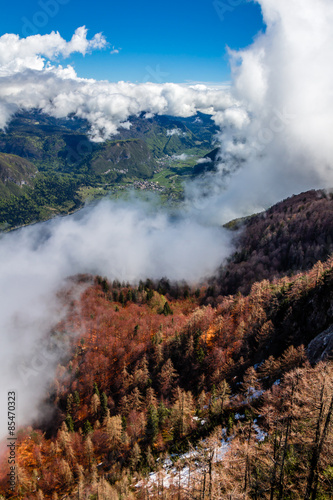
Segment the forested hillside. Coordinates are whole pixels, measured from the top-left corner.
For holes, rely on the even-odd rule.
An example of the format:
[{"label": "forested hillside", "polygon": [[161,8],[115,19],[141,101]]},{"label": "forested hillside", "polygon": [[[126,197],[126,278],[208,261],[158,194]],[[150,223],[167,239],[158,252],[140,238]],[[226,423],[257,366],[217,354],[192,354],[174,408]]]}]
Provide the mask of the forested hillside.
[{"label": "forested hillside", "polygon": [[20,195],[24,190],[24,186],[31,186],[37,173],[37,168],[32,163],[17,156],[8,154],[0,153],[0,198],[5,199],[13,195]]},{"label": "forested hillside", "polygon": [[236,250],[226,265],[221,268],[219,278],[213,281],[214,287],[211,291],[213,296],[224,295],[237,292],[248,293],[253,283],[260,280],[289,275],[298,271],[310,269],[319,260],[325,261],[333,251],[333,191],[317,191],[313,190],[287,199],[272,207],[263,213],[246,219],[227,224],[228,228],[236,230],[235,240]]},{"label": "forested hillside", "polygon": [[[183,175],[192,175],[195,162],[213,148],[212,141],[217,129],[210,116],[201,114],[187,119],[159,116],[147,118],[143,115],[132,117],[127,128],[120,128],[114,139],[99,143],[91,142],[88,135],[88,123],[77,118],[56,119],[37,111],[26,113],[17,113],[5,131],[0,131],[0,229],[7,229],[47,219],[57,214],[67,214],[83,206],[86,201],[108,195],[116,196],[127,189],[143,189],[155,191],[162,191],[166,200],[181,198]],[[190,159],[190,166],[183,167],[181,154]],[[43,184],[43,193],[41,197],[40,185]]]},{"label": "forested hillside", "polygon": [[[70,305],[68,315],[50,335],[59,342],[71,345],[59,363],[55,379],[42,406],[45,418],[19,433],[19,481],[16,498],[33,499],[96,499],[165,498],[196,499],[330,499],[333,493],[332,453],[333,449],[333,367],[327,345],[332,345],[333,303],[333,258],[316,238],[328,224],[321,209],[333,201],[321,193],[310,192],[286,201],[269,210],[266,218],[259,216],[250,220],[243,236],[245,248],[251,248],[251,228],[257,223],[273,225],[282,220],[300,224],[299,247],[325,256],[325,262],[318,261],[307,270],[295,273],[294,260],[286,261],[281,271],[289,276],[274,278],[277,266],[265,267],[266,279],[250,284],[245,274],[243,285],[250,293],[218,296],[211,304],[203,305],[209,296],[208,284],[192,288],[185,284],[145,281],[134,287],[127,283],[111,282],[102,277],[80,276],[74,278],[62,293],[64,302]],[[267,256],[272,262],[279,243],[273,229]],[[1,494],[6,495],[5,465],[1,469]],[[266,233],[263,227],[258,242],[259,248],[265,248]],[[79,299],[74,293],[78,284],[86,288]],[[317,210],[320,215],[307,214],[310,207]]]},{"label": "forested hillside", "polygon": [[95,153],[103,154],[112,143],[137,139],[139,146],[144,141],[155,159],[165,155],[171,155],[191,148],[200,147],[204,149],[210,148],[212,139],[217,129],[210,117],[199,113],[197,117],[187,119],[161,116],[146,118],[142,116],[129,118],[130,125],[126,128],[120,128],[113,141],[108,141],[101,143],[94,143],[89,140],[88,133],[88,124],[84,121],[77,118],[69,119],[56,119],[36,111],[28,113],[19,113],[13,119],[5,132],[0,132],[0,151],[9,154],[13,154],[32,161],[41,171],[80,172],[83,166],[90,167]]},{"label": "forested hillside", "polygon": [[116,180],[120,174],[138,177],[143,179],[152,177],[154,169],[156,169],[157,165],[145,142],[139,139],[133,139],[125,141],[107,141],[102,150],[93,154],[90,163],[92,169],[95,174],[102,174],[112,180]]}]

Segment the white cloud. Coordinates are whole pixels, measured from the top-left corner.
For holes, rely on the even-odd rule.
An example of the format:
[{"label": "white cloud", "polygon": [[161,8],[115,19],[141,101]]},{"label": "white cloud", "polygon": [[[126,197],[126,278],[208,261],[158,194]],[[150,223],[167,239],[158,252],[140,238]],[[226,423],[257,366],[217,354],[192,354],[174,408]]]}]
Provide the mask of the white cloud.
[{"label": "white cloud", "polygon": [[281,199],[296,193],[313,188],[333,188],[333,67],[330,62],[333,56],[333,4],[330,0],[259,0],[267,28],[265,32],[259,35],[251,46],[239,52],[230,52],[234,79],[232,93],[237,103],[226,109],[216,113],[214,119],[224,129],[220,135],[222,160],[217,175],[208,174],[206,178],[188,187],[189,196],[199,198],[201,192],[206,193],[200,206],[205,206],[205,212],[222,222],[229,218],[248,214],[264,209]]},{"label": "white cloud", "polygon": [[173,155],[172,158],[174,158],[176,160],[182,161],[186,161],[190,156],[190,155],[183,153],[179,155]]},{"label": "white cloud", "polygon": [[[46,385],[52,378],[58,359],[45,360],[45,352],[41,347],[41,340],[62,318],[66,310],[56,294],[63,285],[66,278],[79,273],[99,274],[112,279],[134,282],[149,277],[158,279],[166,276],[173,280],[184,279],[192,282],[212,273],[228,254],[231,247],[230,237],[227,232],[219,227],[202,226],[192,218],[181,215],[171,217],[154,206],[135,201],[131,203],[103,201],[93,208],[88,208],[75,215],[28,227],[4,236],[0,240],[0,302],[1,306],[0,323],[0,399],[5,402],[7,391],[16,390],[18,394],[18,421],[20,425],[29,423],[38,413],[38,403],[45,390]],[[3,411],[0,416],[0,438],[6,433],[6,417]]]},{"label": "white cloud", "polygon": [[37,108],[55,117],[65,117],[71,114],[87,119],[91,125],[91,139],[97,141],[102,141],[115,134],[122,123],[127,121],[130,116],[144,112],[149,116],[156,114],[188,117],[194,115],[199,111],[210,113],[221,112],[234,103],[229,91],[223,88],[210,88],[204,85],[178,85],[171,83],[159,84],[149,83],[135,84],[123,82],[114,83],[78,78],[72,66],[64,67],[53,62],[57,58],[65,58],[76,51],[85,54],[92,50],[103,48],[108,44],[102,34],[95,35],[91,40],[87,40],[87,31],[85,26],[77,29],[71,40],[67,42],[57,33],[53,32],[49,35],[36,35],[21,39],[16,35],[11,34],[3,35],[0,39],[0,104],[2,112],[0,116],[0,127],[6,127],[13,113],[20,109],[27,110]]},{"label": "white cloud", "polygon": [[[82,272],[96,273],[123,280],[135,281],[141,278],[155,278],[186,279],[191,282],[212,273],[229,252],[231,245],[229,237],[220,227],[202,226],[190,215],[170,218],[167,213],[135,202],[127,204],[104,202],[75,216],[23,229],[0,239],[0,278],[2,285],[0,292],[0,332],[1,400],[5,401],[5,392],[13,389],[18,391],[20,424],[27,423],[37,415],[37,405],[48,381],[54,372],[52,361],[39,367],[40,340],[59,320],[65,311],[55,296],[67,276]],[[16,111],[37,108],[54,117],[65,117],[70,114],[87,119],[91,126],[90,135],[93,140],[101,141],[116,133],[119,127],[130,127],[129,117],[144,112],[148,118],[155,114],[181,116],[195,115],[197,111],[220,112],[234,102],[229,92],[222,89],[211,89],[203,85],[178,85],[171,83],[160,84],[148,83],[136,84],[121,82],[115,83],[78,78],[72,66],[64,67],[54,62],[57,58],[66,57],[75,52],[85,54],[91,50],[106,47],[106,41],[101,34],[87,41],[87,29],[79,28],[68,43],[56,32],[45,36],[37,35],[22,39],[15,35],[5,35],[0,38],[0,127],[5,127]],[[0,416],[0,435],[5,432],[5,415]],[[35,373],[32,379],[21,374],[26,362],[28,373]]]},{"label": "white cloud", "polygon": [[213,113],[215,109],[222,110],[232,102],[230,96],[224,91],[215,91],[208,88],[202,89],[187,87],[171,83],[161,84],[148,83],[136,84],[125,82],[112,83],[108,82],[80,79],[73,75],[73,68],[47,67],[42,71],[26,70],[13,76],[0,78],[0,102],[8,111],[1,121],[0,126],[5,126],[8,122],[8,117],[12,109],[27,109],[38,108],[46,113],[58,118],[67,116],[71,113],[90,122],[91,126],[90,135],[94,141],[103,141],[115,133],[122,122],[127,121],[130,116],[142,113],[178,116],[188,116],[195,115],[198,111]]},{"label": "white cloud", "polygon": [[212,163],[212,159],[209,157],[205,157],[203,158],[199,158],[201,159],[197,160],[197,164],[201,164]]},{"label": "white cloud", "polygon": [[119,54],[121,50],[120,48],[118,49],[117,49],[113,46],[111,51],[110,53],[111,55],[118,54]]},{"label": "white cloud", "polygon": [[102,49],[107,45],[106,40],[101,33],[97,34],[90,40],[87,39],[87,30],[84,26],[77,29],[69,42],[65,41],[57,31],[47,35],[35,35],[25,38],[21,38],[17,35],[13,34],[6,34],[0,37],[0,76],[10,75],[21,72],[27,69],[42,71],[46,66],[46,60],[53,60],[60,56],[66,58],[75,53],[80,53],[84,55],[88,52],[97,49]]},{"label": "white cloud", "polygon": [[182,137],[183,135],[183,137],[187,135],[187,133],[182,131],[181,129],[177,128],[172,128],[174,129],[167,130],[167,136],[172,136],[176,135]]}]

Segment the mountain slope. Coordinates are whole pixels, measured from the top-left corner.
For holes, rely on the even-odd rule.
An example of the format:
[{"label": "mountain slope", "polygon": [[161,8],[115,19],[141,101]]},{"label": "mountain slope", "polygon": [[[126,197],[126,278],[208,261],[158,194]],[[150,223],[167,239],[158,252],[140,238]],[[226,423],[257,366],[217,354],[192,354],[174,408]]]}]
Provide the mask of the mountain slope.
[{"label": "mountain slope", "polygon": [[[217,309],[198,307],[198,296],[188,289],[182,290],[183,298],[175,300],[156,291],[149,280],[135,288],[97,277],[92,285],[85,290],[78,304],[70,297],[76,297],[75,284],[88,283],[90,277],[82,276],[72,281],[72,289],[63,292],[63,300],[70,305],[69,316],[55,329],[58,341],[67,339],[72,347],[59,363],[54,384],[47,399],[53,411],[48,421],[19,431],[18,452],[22,482],[18,485],[22,497],[28,500],[35,498],[37,476],[39,498],[91,496],[99,494],[99,498],[148,498],[159,498],[163,489],[158,472],[165,478],[163,497],[203,499],[202,492],[211,482],[211,490],[217,500],[236,494],[236,498],[305,498],[306,489],[319,490],[322,498],[329,498],[331,477],[333,392],[333,363],[310,367],[303,347],[332,323],[333,257],[324,265],[319,263],[310,271],[293,278],[283,278],[272,285],[268,282],[256,283],[247,297],[236,295],[223,298]],[[315,486],[309,479],[314,453],[318,453],[318,480]],[[6,465],[0,466],[0,494],[7,494]],[[214,480],[201,472],[208,471],[211,464]],[[155,483],[152,475],[149,471],[157,471]],[[179,480],[185,473],[186,481]]]},{"label": "mountain slope", "polygon": [[211,280],[214,290],[210,290],[211,296],[225,295],[239,291],[243,293],[248,293],[252,284],[256,281],[289,275],[298,271],[310,269],[319,260],[325,261],[333,251],[333,192],[312,190],[292,197],[280,202],[263,213],[238,221],[226,225],[236,230],[235,240],[236,250],[227,264],[221,267],[219,278]]},{"label": "mountain slope", "polygon": [[193,174],[194,176],[199,175],[201,175],[207,172],[213,171],[217,171],[216,170],[218,162],[219,152],[220,154],[220,148],[216,148],[204,156],[200,161],[194,168],[193,170]]},{"label": "mountain slope", "polygon": [[[5,183],[0,181],[0,223],[2,230],[46,219],[58,213],[65,214],[80,207],[87,200],[98,198],[113,193],[116,197],[125,186],[132,188],[135,181],[145,181],[158,172],[163,178],[164,172],[166,177],[175,174],[171,171],[172,155],[178,152],[199,156],[207,152],[216,129],[211,117],[202,115],[188,119],[169,117],[156,117],[135,116],[130,119],[131,124],[129,128],[121,128],[115,139],[101,143],[93,143],[88,139],[89,124],[84,120],[73,117],[66,119],[57,119],[41,113],[36,110],[32,112],[22,112],[17,114],[10,123],[5,132],[0,131],[0,152],[3,156],[2,172]],[[27,177],[17,171],[13,175],[13,166],[7,166],[9,155],[20,157],[21,166],[33,164],[40,173],[38,178],[43,186],[43,197],[34,189],[37,179],[32,183],[32,175]],[[180,182],[171,182],[165,198],[179,198],[182,189]],[[143,184],[144,189],[156,190],[161,187],[157,184]],[[184,176],[187,172],[183,168],[172,177]],[[17,200],[16,196],[23,193],[26,195],[24,200]],[[68,199],[64,200],[64,193],[68,193]],[[19,186],[26,182],[24,190]],[[73,192],[72,186],[76,186],[76,192]],[[16,158],[16,170],[19,162]]]},{"label": "mountain slope", "polygon": [[210,116],[199,114],[195,117],[184,119],[179,117],[163,116],[156,116],[152,118],[144,118],[144,116],[134,117],[130,117],[131,126],[130,130],[120,129],[119,135],[120,139],[139,138],[145,141],[155,157],[159,158],[164,155],[171,155],[187,149],[200,147],[203,149],[210,149],[214,135],[218,130]]},{"label": "mountain slope", "polygon": [[[98,144],[90,142],[87,135],[89,128],[88,123],[77,118],[67,119],[56,119],[35,111],[30,113],[19,113],[10,123],[5,133],[0,131],[0,151],[20,156],[34,162],[40,170],[53,170],[67,172],[76,171],[88,163],[91,156],[96,152],[103,153],[109,142]],[[142,116],[129,118],[132,126],[128,129],[119,129],[119,133],[114,137],[119,141],[126,141],[132,139],[141,139],[146,143],[154,156],[158,158],[166,154],[170,155],[183,150],[200,146],[204,149],[209,148],[213,136],[217,129],[210,117],[184,119],[169,117],[160,117],[146,118]],[[196,120],[200,119],[200,125]]]},{"label": "mountain slope", "polygon": [[31,185],[33,180],[37,173],[37,168],[30,162],[18,156],[8,154],[0,153],[0,198],[7,198],[11,195],[20,195],[22,192],[22,187],[26,185]]},{"label": "mountain slope", "polygon": [[132,139],[121,141],[107,141],[99,151],[93,154],[89,162],[94,173],[98,175],[103,175],[110,179],[114,180],[121,176],[128,177],[148,178],[152,176],[153,170],[157,165],[152,156],[145,142],[139,139]]}]

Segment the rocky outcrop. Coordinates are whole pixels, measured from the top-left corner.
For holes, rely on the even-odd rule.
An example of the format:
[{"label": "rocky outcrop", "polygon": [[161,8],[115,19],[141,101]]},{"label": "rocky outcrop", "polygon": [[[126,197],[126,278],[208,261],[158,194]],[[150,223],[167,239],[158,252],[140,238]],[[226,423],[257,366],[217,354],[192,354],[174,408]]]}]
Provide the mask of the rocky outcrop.
[{"label": "rocky outcrop", "polygon": [[307,350],[307,354],[309,361],[313,364],[333,358],[333,324],[326,330],[320,334],[312,340],[308,346]]}]

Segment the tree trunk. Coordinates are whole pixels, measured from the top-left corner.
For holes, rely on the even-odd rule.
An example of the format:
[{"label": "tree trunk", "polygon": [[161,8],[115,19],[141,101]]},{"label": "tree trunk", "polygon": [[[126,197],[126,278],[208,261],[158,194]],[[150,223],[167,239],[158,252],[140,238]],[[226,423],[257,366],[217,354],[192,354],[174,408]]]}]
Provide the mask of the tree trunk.
[{"label": "tree trunk", "polygon": [[323,418],[324,408],[324,401],[325,383],[323,383],[320,398],[320,406],[319,413],[317,421],[315,439],[314,438],[313,449],[310,464],[310,468],[307,483],[306,493],[305,496],[305,500],[309,500],[312,492],[312,489],[316,471],[318,460],[318,451],[320,439],[320,432]]},{"label": "tree trunk", "polygon": [[279,448],[280,450],[281,442],[281,438],[278,443],[278,431],[279,423],[277,419],[276,422],[275,430],[274,443],[274,447],[273,464],[274,462],[271,480],[270,499],[271,500],[275,499],[274,498],[274,491],[276,484],[277,467],[278,453]]},{"label": "tree trunk", "polygon": [[296,380],[296,381],[292,383],[291,401],[290,414],[287,419],[287,425],[285,438],[283,450],[283,455],[281,465],[281,469],[279,481],[279,489],[278,500],[282,500],[283,494],[284,484],[283,486],[284,472],[284,467],[287,454],[287,452],[289,437],[291,429],[292,419],[292,411],[294,400],[294,396],[296,387],[298,384],[298,376]]},{"label": "tree trunk", "polygon": [[322,449],[328,433],[331,419],[333,411],[333,396],[332,396],[330,404],[326,418],[324,427],[321,438],[319,443],[318,450],[316,454],[315,473],[315,485],[312,491],[312,493],[311,500],[316,500],[316,496],[318,484],[318,478],[319,480],[317,468],[321,457]]},{"label": "tree trunk", "polygon": [[214,454],[214,449],[213,451],[209,458],[209,492],[208,494],[209,500],[213,499],[212,498],[212,466]]},{"label": "tree trunk", "polygon": [[[246,461],[245,469],[244,486],[244,493],[245,493],[248,487],[249,485],[250,487],[251,478],[250,463],[249,454],[247,450]],[[251,439],[252,431],[252,417],[249,426],[248,446],[249,449]]]},{"label": "tree trunk", "polygon": [[204,500],[205,496],[206,484],[206,472],[204,472],[203,488],[202,493],[202,500]]}]

